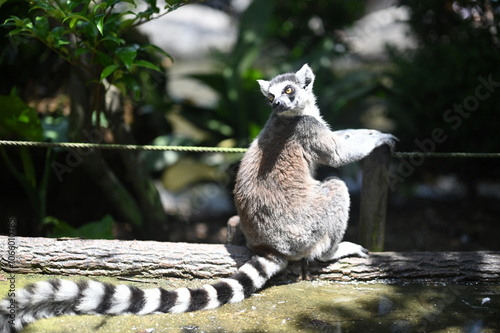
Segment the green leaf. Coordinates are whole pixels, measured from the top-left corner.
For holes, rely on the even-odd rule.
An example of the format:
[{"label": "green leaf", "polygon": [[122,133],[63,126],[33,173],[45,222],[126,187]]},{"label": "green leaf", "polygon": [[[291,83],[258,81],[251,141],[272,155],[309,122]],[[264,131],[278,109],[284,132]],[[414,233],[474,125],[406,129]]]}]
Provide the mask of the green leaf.
[{"label": "green leaf", "polygon": [[74,29],[79,20],[79,18],[77,17],[73,17],[70,21],[68,26],[69,26],[70,29]]},{"label": "green leaf", "polygon": [[17,96],[0,96],[0,138],[6,138],[13,137],[25,140],[38,141],[43,140],[43,131],[40,120],[35,110],[31,108],[22,100]]},{"label": "green leaf", "polygon": [[114,220],[110,215],[107,215],[98,221],[92,222],[87,223],[79,228],[78,229],[79,234],[86,238],[105,239],[113,239],[113,235],[112,232]]},{"label": "green leaf", "polygon": [[131,75],[127,74],[125,75],[124,75],[118,80],[114,83],[119,87],[124,87],[120,89],[124,89],[127,90],[131,92],[136,101],[140,99],[142,94],[141,93],[141,87],[134,77]]},{"label": "green leaf", "polygon": [[156,45],[148,44],[146,45],[141,46],[141,49],[146,51],[159,53],[161,55],[165,57],[167,57],[173,61],[174,60],[171,55]]},{"label": "green leaf", "polygon": [[101,81],[103,80],[117,70],[120,66],[116,64],[112,64],[104,68],[102,72],[101,73],[100,79]]},{"label": "green leaf", "polygon": [[93,12],[95,16],[98,12],[104,12],[108,7],[108,3],[106,2],[102,2],[93,8]]},{"label": "green leaf", "polygon": [[67,31],[64,27],[60,26],[56,26],[58,27],[53,28],[49,36],[52,36],[54,39],[59,40],[57,39],[62,39],[65,34]]},{"label": "green leaf", "polygon": [[[47,36],[45,40],[47,44],[59,49],[65,48],[65,45],[69,45],[71,43],[64,36],[70,32],[65,27],[61,26],[56,26],[58,27],[53,28],[49,34]],[[67,52],[64,53],[67,54]]]},{"label": "green leaf", "polygon": [[188,1],[181,1],[177,0],[175,1],[167,1],[164,7],[164,10],[168,10],[168,12],[171,12],[179,8],[188,3]]},{"label": "green leaf", "polygon": [[84,47],[81,47],[77,48],[75,52],[75,56],[78,57],[83,54],[90,52],[90,50],[88,48]]},{"label": "green leaf", "polygon": [[105,37],[101,39],[101,43],[103,41],[111,41],[119,45],[121,45],[125,44],[125,40],[116,36],[112,35],[109,34]]},{"label": "green leaf", "polygon": [[69,45],[70,43],[69,41],[62,39],[57,39],[55,46],[58,48],[62,47],[64,45]]},{"label": "green leaf", "polygon": [[76,28],[78,32],[82,37],[84,39],[89,43],[92,45],[94,45],[99,34],[99,30],[98,32],[96,25],[91,22],[81,21],[79,21],[77,26]]},{"label": "green leaf", "polygon": [[46,38],[49,32],[49,25],[48,18],[45,16],[38,16],[35,18],[35,22],[33,30],[36,36],[43,40]]},{"label": "green leaf", "polygon": [[47,11],[45,12],[51,11],[56,9],[56,7],[49,1],[35,1],[36,5],[32,5],[29,10],[30,12],[33,11],[37,11],[35,10],[40,9],[43,11]]},{"label": "green leaf", "polygon": [[129,79],[127,83],[128,88],[130,89],[135,99],[135,100],[139,100],[141,98],[142,94],[141,87],[137,81],[131,76],[129,76]]},{"label": "green leaf", "polygon": [[27,28],[32,28],[32,24],[30,20],[27,18],[22,19],[16,16],[9,17],[11,18],[6,19],[3,25],[8,26],[18,27]]},{"label": "green leaf", "polygon": [[42,223],[46,225],[53,225],[52,237],[83,237],[89,239],[113,239],[112,231],[114,220],[110,215],[105,215],[101,220],[97,221],[89,222],[85,224],[80,227],[76,228],[54,217],[49,216],[45,217]]},{"label": "green leaf", "polygon": [[116,64],[116,63],[111,56],[106,53],[101,51],[97,51],[96,56],[96,62],[102,66],[103,67],[105,67],[111,65]]},{"label": "green leaf", "polygon": [[152,63],[148,61],[142,60],[138,60],[134,62],[134,65],[141,67],[148,68],[159,72],[163,72],[162,71],[159,67]]},{"label": "green leaf", "polygon": [[33,33],[31,29],[24,28],[20,27],[20,28],[15,29],[9,32],[8,36],[24,35],[33,36]]},{"label": "green leaf", "polygon": [[80,0],[67,0],[66,3],[67,8],[67,12],[74,12],[76,8],[82,4],[82,1]]},{"label": "green leaf", "polygon": [[116,54],[119,58],[124,64],[129,71],[137,55],[137,52],[140,46],[135,44],[130,46],[119,48],[115,51]]},{"label": "green leaf", "polygon": [[[136,19],[125,19],[127,20],[123,20],[120,24],[120,28],[118,28],[122,31],[127,29],[133,25],[136,21]],[[131,12],[130,13],[134,15],[136,14],[132,12]]]},{"label": "green leaf", "polygon": [[104,27],[104,23],[105,15],[101,14],[103,15],[99,15],[99,17],[96,23],[96,26],[100,34],[103,35]]},{"label": "green leaf", "polygon": [[67,20],[71,20],[75,19],[79,21],[91,22],[90,21],[87,17],[86,17],[82,15],[76,14],[72,14],[67,16],[66,17],[63,21],[63,23],[67,21]]},{"label": "green leaf", "polygon": [[146,10],[138,13],[137,16],[137,17],[144,18],[148,20],[150,20],[152,15],[160,12],[160,9],[157,7],[156,0],[146,0],[146,1],[148,4],[148,6]]}]

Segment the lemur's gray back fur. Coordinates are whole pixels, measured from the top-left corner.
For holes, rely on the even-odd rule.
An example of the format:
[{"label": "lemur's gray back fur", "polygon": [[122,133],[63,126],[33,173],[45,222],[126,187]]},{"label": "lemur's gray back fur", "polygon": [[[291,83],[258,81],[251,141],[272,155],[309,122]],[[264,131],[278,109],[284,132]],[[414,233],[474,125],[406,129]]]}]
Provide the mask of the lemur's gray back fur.
[{"label": "lemur's gray back fur", "polygon": [[[313,175],[318,158],[317,153],[314,148],[315,144],[328,128],[321,122],[310,116],[304,116],[282,119],[274,113],[259,137],[252,145],[242,161],[240,175],[245,175],[236,183],[235,196],[239,214],[244,232],[249,246],[258,254],[261,247],[264,251],[271,249],[277,251],[288,260],[315,259],[326,250],[340,242],[347,225],[349,205],[349,198],[346,187],[343,182],[337,179],[332,179],[326,184],[314,179]],[[251,160],[260,160],[259,164],[253,164]]]},{"label": "lemur's gray back fur", "polygon": [[393,145],[394,136],[371,130],[349,130],[332,132],[320,116],[312,90],[314,75],[308,65],[304,65],[298,72],[279,75],[270,81],[259,80],[262,93],[268,98],[273,110],[269,120],[242,160],[235,187],[235,202],[248,245],[257,254],[231,277],[214,284],[195,289],[182,288],[172,291],[156,288],[143,290],[125,285],[113,285],[90,280],[77,283],[66,280],[41,281],[16,292],[15,298],[6,298],[0,302],[0,333],[19,332],[25,325],[38,319],[67,314],[105,314],[114,315],[127,314],[174,313],[216,308],[226,303],[239,302],[261,288],[275,274],[285,268],[289,260],[312,259],[327,261],[350,255],[367,256],[367,251],[357,244],[341,241],[347,225],[349,205],[349,197],[345,184],[337,178],[330,178],[322,182],[315,180],[313,174],[317,164],[337,166],[360,160],[381,144]]}]

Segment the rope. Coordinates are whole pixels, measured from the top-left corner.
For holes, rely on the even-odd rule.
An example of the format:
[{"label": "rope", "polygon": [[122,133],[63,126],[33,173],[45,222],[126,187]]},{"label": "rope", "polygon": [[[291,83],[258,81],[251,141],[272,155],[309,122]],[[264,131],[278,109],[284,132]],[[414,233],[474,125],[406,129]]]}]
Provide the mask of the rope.
[{"label": "rope", "polygon": [[233,148],[211,147],[183,146],[148,145],[137,145],[115,144],[78,143],[58,142],[44,142],[22,141],[0,140],[0,145],[9,146],[39,147],[46,148],[60,148],[83,149],[104,149],[127,150],[132,150],[136,151],[140,150],[157,151],[168,151],[191,152],[209,152],[232,153],[242,153],[246,152],[247,148]]},{"label": "rope", "polygon": [[444,152],[440,153],[436,152],[429,152],[425,153],[421,152],[396,152],[392,154],[392,156],[399,159],[415,157],[420,157],[429,158],[427,157],[436,158],[500,158],[500,153],[478,153],[456,152],[448,152],[450,153]]},{"label": "rope", "polygon": [[[226,153],[243,153],[247,151],[247,148],[233,148],[211,147],[185,146],[148,145],[105,144],[87,143],[52,142],[17,141],[5,140],[0,140],[0,146],[20,146],[31,147],[54,148],[87,149],[106,149],[143,151],[144,150],[151,151],[167,151],[190,152],[203,152]],[[440,153],[436,152],[396,152],[391,155],[399,159],[415,157],[432,158],[500,158],[500,153],[488,153],[444,152]]]}]

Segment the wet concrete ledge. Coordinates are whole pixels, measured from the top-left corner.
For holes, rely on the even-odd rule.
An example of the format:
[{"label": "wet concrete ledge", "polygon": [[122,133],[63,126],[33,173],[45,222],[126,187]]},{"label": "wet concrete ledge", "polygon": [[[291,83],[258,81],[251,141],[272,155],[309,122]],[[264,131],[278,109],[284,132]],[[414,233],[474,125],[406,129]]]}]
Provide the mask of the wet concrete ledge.
[{"label": "wet concrete ledge", "polygon": [[[404,253],[384,252],[372,254],[369,259],[348,258],[329,264],[299,262],[290,264],[286,272],[277,277],[267,287],[240,303],[230,304],[213,310],[179,314],[158,314],[143,316],[64,316],[41,320],[29,325],[23,332],[77,333],[98,332],[104,333],[217,332],[407,332],[487,333],[500,332],[500,252],[414,252]],[[116,284],[124,283],[141,288],[156,288],[175,289],[181,287],[195,288],[229,275],[252,255],[249,250],[241,246],[131,241],[31,238],[18,237],[14,239],[0,236],[0,254],[0,296],[5,296],[11,287],[14,272],[16,291],[36,281],[63,278],[78,281],[84,275],[100,281]],[[14,251],[15,260],[11,262],[10,251]]]},{"label": "wet concrete ledge", "polygon": [[[425,284],[345,283],[322,281],[302,281],[268,287],[240,303],[228,304],[218,309],[178,314],[159,314],[140,316],[131,315],[119,316],[63,316],[41,320],[27,326],[23,333],[114,333],[211,332],[302,332],[365,333],[370,332],[383,333],[394,332],[403,333],[424,332],[469,333],[500,333],[500,284],[457,284],[451,283]],[[115,277],[96,277],[97,280],[114,284],[126,283],[143,289],[161,287],[168,289],[183,287],[195,288],[215,280],[199,279],[189,280],[183,279],[159,278],[155,279],[145,278],[125,282]],[[15,274],[16,290],[34,282],[56,278],[63,278],[78,281],[83,277],[48,275]],[[0,272],[0,295],[5,296],[10,288]]]}]

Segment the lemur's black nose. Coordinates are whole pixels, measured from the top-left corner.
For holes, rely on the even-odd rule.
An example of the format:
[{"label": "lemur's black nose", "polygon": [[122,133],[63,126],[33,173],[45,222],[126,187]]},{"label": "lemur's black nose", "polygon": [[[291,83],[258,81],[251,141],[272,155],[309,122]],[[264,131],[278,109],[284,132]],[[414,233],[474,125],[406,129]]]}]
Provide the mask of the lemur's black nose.
[{"label": "lemur's black nose", "polygon": [[287,110],[288,108],[286,102],[282,101],[283,100],[275,99],[277,100],[273,101],[272,106],[273,110],[277,112],[282,112]]},{"label": "lemur's black nose", "polygon": [[278,109],[280,109],[284,107],[285,106],[284,102],[278,99],[275,99],[273,103],[272,102],[272,107]]}]

